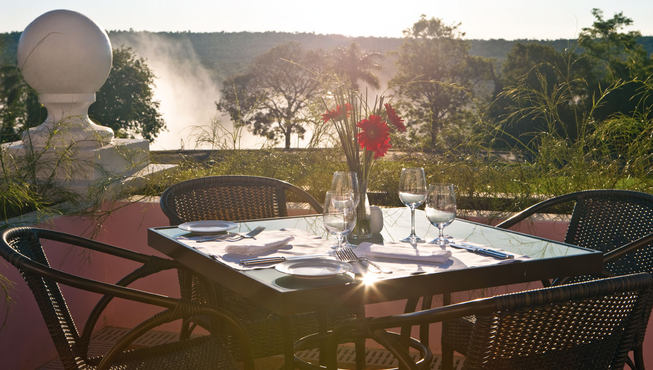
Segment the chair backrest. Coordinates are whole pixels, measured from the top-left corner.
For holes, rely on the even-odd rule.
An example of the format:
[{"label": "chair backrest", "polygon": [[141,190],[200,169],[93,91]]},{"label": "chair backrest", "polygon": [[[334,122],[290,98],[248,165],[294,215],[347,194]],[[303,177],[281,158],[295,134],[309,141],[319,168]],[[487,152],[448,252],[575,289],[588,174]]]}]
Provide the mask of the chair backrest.
[{"label": "chair backrest", "polygon": [[565,240],[568,243],[606,252],[653,232],[653,195],[639,192],[623,190],[591,190],[574,193],[575,204]]},{"label": "chair backrest", "polygon": [[432,309],[382,318],[368,319],[366,331],[381,336],[379,329],[392,328],[407,325],[420,325],[475,314],[476,321],[468,343],[464,369],[518,369],[537,368],[566,369],[589,368],[596,369],[623,368],[628,352],[646,329],[653,302],[653,277],[646,272],[516,293],[475,300]]},{"label": "chair backrest", "polygon": [[596,368],[623,368],[627,354],[646,327],[653,300],[652,278],[650,274],[640,274],[586,282],[529,292],[497,297],[490,301],[491,312],[477,314],[475,328],[471,336],[464,368]]},{"label": "chair backrest", "polygon": [[172,226],[185,222],[214,219],[235,221],[287,216],[288,214],[286,203],[289,198],[298,202],[308,203],[317,213],[322,213],[322,207],[317,200],[305,191],[287,182],[271,178],[255,176],[237,176],[216,176],[194,179],[175,184],[166,189],[161,196],[160,206]]},{"label": "chair backrest", "polygon": [[49,267],[49,262],[43,250],[37,230],[26,228],[20,228],[7,231],[4,235],[3,241],[0,245],[0,255],[17,267],[33,294],[50,333],[65,369],[80,368],[84,366],[86,356],[80,353],[81,342],[80,335],[69,311],[65,300],[56,282],[26,267],[36,263]]},{"label": "chair backrest", "polygon": [[[498,225],[500,227],[509,227],[531,214],[544,212],[552,207],[568,204],[573,204],[570,223],[565,238],[565,242],[587,248],[608,252],[618,247],[653,233],[653,195],[634,191],[605,189],[607,190],[590,190],[570,193],[541,202],[527,209],[510,219]],[[653,272],[653,244],[649,244],[606,263],[605,270],[613,274],[624,274],[638,272]]]}]

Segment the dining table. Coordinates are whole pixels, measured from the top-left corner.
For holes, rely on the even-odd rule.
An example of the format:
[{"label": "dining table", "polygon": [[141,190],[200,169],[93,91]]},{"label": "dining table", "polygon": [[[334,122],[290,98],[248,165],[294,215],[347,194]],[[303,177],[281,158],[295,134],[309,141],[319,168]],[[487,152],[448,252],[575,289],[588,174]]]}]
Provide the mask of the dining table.
[{"label": "dining table", "polygon": [[[293,262],[314,255],[318,261],[337,261],[334,251],[335,238],[327,233],[321,215],[308,215],[236,222],[230,232],[245,233],[259,227],[265,228],[263,232],[253,238],[263,243],[266,238],[278,238],[280,244],[254,251],[237,249],[224,240],[204,241],[208,237],[174,225],[148,228],[148,244],[209,281],[231,290],[270,311],[283,317],[290,317],[298,313],[331,310],[335,307],[350,307],[355,310],[368,304],[555,278],[560,277],[601,273],[603,265],[601,252],[458,218],[445,228],[445,233],[452,238],[452,243],[480,248],[505,254],[511,258],[497,258],[490,254],[479,254],[471,250],[426,243],[414,244],[399,242],[409,234],[411,226],[410,208],[382,208],[383,227],[380,233],[373,235],[368,242],[352,247],[378,266],[376,267],[363,263],[352,263],[352,269],[333,269],[331,265],[324,268],[328,273],[312,275],[292,271]],[[438,236],[438,228],[430,224],[423,210],[416,210],[415,227],[417,235],[428,241]],[[243,265],[242,260],[262,257],[284,257],[270,263]],[[372,251],[383,252],[384,248],[393,251],[405,249],[410,258],[403,258],[399,255],[363,253]],[[292,360],[292,342],[288,342],[286,353],[286,364],[290,369]]]}]

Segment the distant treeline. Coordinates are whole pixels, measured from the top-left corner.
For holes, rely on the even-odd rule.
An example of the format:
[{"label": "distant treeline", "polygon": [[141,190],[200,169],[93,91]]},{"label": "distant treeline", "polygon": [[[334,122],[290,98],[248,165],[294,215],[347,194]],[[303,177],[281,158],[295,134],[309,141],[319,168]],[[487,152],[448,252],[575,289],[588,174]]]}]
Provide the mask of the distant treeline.
[{"label": "distant treeline", "polygon": [[[118,47],[123,43],[132,44],[129,39],[152,35],[176,41],[190,42],[202,63],[222,77],[226,77],[238,73],[249,64],[252,59],[278,45],[293,41],[299,43],[306,49],[318,49],[329,50],[356,42],[362,50],[379,52],[388,55],[399,50],[403,38],[369,37],[348,37],[340,35],[325,35],[309,33],[265,32],[244,32],[230,33],[226,32],[206,33],[180,32],[162,32],[108,31],[114,47]],[[491,40],[467,40],[470,45],[470,54],[494,59],[498,62],[503,62],[509,52],[516,43],[535,42],[552,46],[558,51],[575,47],[576,39],[540,40],[515,40],[493,39]],[[9,33],[0,33],[0,65],[15,64],[17,43],[20,36],[19,31]],[[638,40],[649,54],[653,53],[653,36],[642,36]]]}]

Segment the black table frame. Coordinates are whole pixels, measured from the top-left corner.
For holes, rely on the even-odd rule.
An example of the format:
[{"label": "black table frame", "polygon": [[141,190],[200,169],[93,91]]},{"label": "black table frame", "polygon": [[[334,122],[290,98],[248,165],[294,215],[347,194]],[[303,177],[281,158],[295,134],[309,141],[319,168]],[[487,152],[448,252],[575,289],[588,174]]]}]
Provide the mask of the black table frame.
[{"label": "black table frame", "polygon": [[[259,304],[263,307],[285,318],[297,313],[322,310],[326,307],[334,307],[334,299],[342,306],[350,306],[354,312],[360,312],[360,308],[366,304],[483,288],[548,279],[552,278],[585,274],[597,274],[601,272],[603,257],[601,252],[570,245],[566,246],[583,250],[587,253],[556,257],[527,260],[510,263],[399,277],[386,276],[372,285],[365,285],[360,279],[351,279],[347,281],[329,281],[325,283],[294,281],[292,288],[283,287],[282,279],[294,279],[272,269],[243,271],[234,269],[201,253],[179,242],[173,237],[165,234],[175,226],[148,228],[148,245],[174,259],[194,272]],[[513,231],[481,225],[508,233],[516,233]],[[246,221],[250,225],[268,220]],[[462,220],[478,226],[479,224]]]}]

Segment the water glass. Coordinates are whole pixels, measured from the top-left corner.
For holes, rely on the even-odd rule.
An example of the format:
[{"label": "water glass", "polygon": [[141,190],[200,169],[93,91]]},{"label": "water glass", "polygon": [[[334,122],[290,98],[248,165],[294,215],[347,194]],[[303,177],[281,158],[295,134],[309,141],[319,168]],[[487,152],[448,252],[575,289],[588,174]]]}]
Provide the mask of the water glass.
[{"label": "water glass", "polygon": [[330,190],[337,193],[348,193],[350,192],[354,194],[354,201],[356,206],[360,201],[360,197],[359,184],[358,180],[357,173],[352,171],[336,171],[333,175],[332,182]]},{"label": "water glass", "polygon": [[415,232],[415,209],[421,205],[425,201],[427,192],[427,187],[424,169],[420,167],[421,168],[403,168],[401,173],[399,185],[399,197],[402,203],[410,208],[411,212],[411,232],[409,236],[401,240],[403,242],[408,242],[412,244],[424,242],[424,240],[418,237]]},{"label": "water glass", "polygon": [[331,191],[326,192],[323,214],[323,222],[326,229],[330,234],[336,235],[338,245],[333,248],[338,248],[342,247],[345,235],[352,231],[356,223],[356,205],[354,199],[354,195],[352,192],[344,193],[339,193]]},{"label": "water glass", "polygon": [[456,202],[454,184],[433,184],[429,186],[426,201],[426,205],[425,209],[426,215],[431,224],[439,228],[439,236],[429,243],[441,245],[444,249],[449,243],[448,238],[444,236],[444,228],[451,223],[455,219],[456,211]]}]

